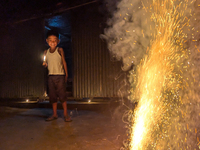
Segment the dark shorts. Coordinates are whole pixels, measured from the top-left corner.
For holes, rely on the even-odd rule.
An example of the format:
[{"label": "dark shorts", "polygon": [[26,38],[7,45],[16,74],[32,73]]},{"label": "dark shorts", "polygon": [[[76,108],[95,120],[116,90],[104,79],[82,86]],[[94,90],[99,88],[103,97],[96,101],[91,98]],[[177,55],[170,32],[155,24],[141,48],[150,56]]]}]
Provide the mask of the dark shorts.
[{"label": "dark shorts", "polygon": [[58,100],[62,103],[66,101],[67,99],[66,91],[65,80],[65,76],[61,75],[49,75],[48,79],[49,95],[49,99],[50,103],[54,103],[58,101]]}]

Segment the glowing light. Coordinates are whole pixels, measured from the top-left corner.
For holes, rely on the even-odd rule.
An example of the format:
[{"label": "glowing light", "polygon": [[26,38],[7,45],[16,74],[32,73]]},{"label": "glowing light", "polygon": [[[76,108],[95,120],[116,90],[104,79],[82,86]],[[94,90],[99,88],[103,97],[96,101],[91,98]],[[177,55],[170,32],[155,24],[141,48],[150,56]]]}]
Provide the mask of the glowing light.
[{"label": "glowing light", "polygon": [[[135,99],[139,99],[137,107],[135,111],[135,116],[131,130],[130,149],[134,150],[157,149],[174,149],[167,145],[162,145],[163,141],[168,137],[169,128],[173,117],[172,111],[176,110],[179,112],[178,108],[182,105],[181,97],[179,95],[179,90],[184,89],[187,85],[187,81],[183,77],[182,72],[179,67],[186,71],[190,64],[188,61],[184,65],[180,60],[188,57],[187,49],[183,47],[184,39],[184,35],[183,28],[189,26],[189,20],[184,15],[184,10],[186,10],[188,1],[186,0],[183,3],[179,1],[163,0],[159,0],[157,1],[153,1],[149,8],[144,6],[144,9],[151,13],[151,20],[156,24],[155,33],[149,49],[146,55],[137,68],[135,85],[131,92]],[[180,146],[179,143],[177,143],[178,147]],[[188,125],[186,130],[189,129]],[[185,142],[187,139],[185,136]]]},{"label": "glowing light", "polygon": [[29,99],[26,99],[26,102],[29,102]]},{"label": "glowing light", "polygon": [[46,55],[45,54],[43,60],[45,63],[46,59]]},{"label": "glowing light", "polygon": [[45,97],[49,96],[48,95],[46,90],[43,95]]},{"label": "glowing light", "polygon": [[[108,43],[108,49],[117,59],[123,62],[122,70],[129,70],[129,77],[130,87],[128,99],[137,105],[136,109],[127,107],[129,112],[125,112],[124,115],[128,121],[127,130],[128,136],[127,140],[123,142],[125,149],[141,150],[190,149],[199,149],[200,129],[199,125],[200,123],[200,101],[199,103],[200,95],[200,46],[199,42],[200,32],[200,25],[199,27],[200,17],[199,0],[147,0],[143,1],[139,0],[123,0],[117,5],[117,9],[112,18],[108,22],[109,27],[105,31],[105,38]],[[125,16],[126,20],[123,19]]]}]

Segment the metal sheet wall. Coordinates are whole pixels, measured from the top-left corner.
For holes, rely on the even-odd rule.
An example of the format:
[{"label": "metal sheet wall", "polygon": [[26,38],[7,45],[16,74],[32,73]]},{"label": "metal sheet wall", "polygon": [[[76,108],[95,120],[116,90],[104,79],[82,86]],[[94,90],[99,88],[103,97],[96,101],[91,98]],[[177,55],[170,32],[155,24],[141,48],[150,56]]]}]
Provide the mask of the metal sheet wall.
[{"label": "metal sheet wall", "polygon": [[3,26],[1,27],[0,38],[1,38],[0,43],[1,47],[0,54],[0,98],[20,98],[29,96],[34,97],[38,97],[42,95],[45,89],[44,85],[44,68],[40,65],[42,64],[42,60],[41,56],[43,51],[44,39],[44,29],[43,20],[33,20],[22,23]]},{"label": "metal sheet wall", "polygon": [[98,5],[94,4],[88,7],[82,8],[78,12],[78,16],[75,11],[72,21],[72,41],[73,61],[73,65],[74,69],[73,74],[73,96],[77,98],[92,97],[118,97],[120,88],[125,84],[124,80],[126,80],[126,74],[121,71],[121,63],[118,61],[114,61],[110,55],[106,45],[105,41],[101,40],[99,35],[103,33],[103,27],[101,25],[103,21],[102,15],[98,13]]},{"label": "metal sheet wall", "polygon": [[[71,17],[72,19],[72,42],[73,64],[73,98],[98,97],[118,97],[121,89],[126,83],[126,73],[121,71],[121,64],[119,61],[115,61],[109,53],[105,41],[101,40],[99,35],[103,33],[104,28],[101,23],[104,23],[102,16],[98,12],[98,5],[95,3],[89,6],[81,7],[78,11],[77,9],[73,12]],[[39,20],[32,20],[10,26],[0,28],[0,43],[3,49],[0,50],[0,97],[5,98],[20,98],[30,96],[37,97],[42,96],[46,88],[45,79],[45,70],[41,65],[42,61],[41,57],[44,49],[44,20],[37,19]]]}]

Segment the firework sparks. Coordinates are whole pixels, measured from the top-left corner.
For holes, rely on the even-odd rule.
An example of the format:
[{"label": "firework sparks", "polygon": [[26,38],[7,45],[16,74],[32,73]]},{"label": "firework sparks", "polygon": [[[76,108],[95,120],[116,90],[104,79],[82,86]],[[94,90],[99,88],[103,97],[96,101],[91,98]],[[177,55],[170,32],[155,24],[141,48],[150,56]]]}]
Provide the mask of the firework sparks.
[{"label": "firework sparks", "polygon": [[132,128],[130,148],[136,150],[143,150],[151,147],[153,149],[163,149],[162,141],[161,139],[168,136],[168,131],[167,127],[169,126],[170,122],[164,122],[167,120],[171,119],[172,110],[177,109],[181,103],[181,99],[178,92],[180,88],[184,88],[183,79],[180,68],[184,68],[184,63],[181,64],[181,59],[188,57],[186,50],[183,46],[185,34],[183,32],[183,28],[188,25],[188,19],[184,15],[184,10],[186,10],[188,2],[183,3],[179,1],[173,1],[169,0],[161,1],[163,0],[153,1],[149,7],[144,7],[145,10],[150,12],[152,21],[154,22],[156,27],[152,42],[151,41],[151,46],[145,57],[137,68],[136,87],[133,92],[138,97],[139,101],[138,106],[135,112],[135,119]]},{"label": "firework sparks", "polygon": [[137,102],[137,106],[135,110],[130,109],[129,112],[124,114],[128,119],[130,123],[128,127],[128,139],[123,143],[126,149],[142,150],[185,149],[200,149],[200,136],[199,132],[200,108],[199,102],[200,96],[200,47],[199,39],[200,35],[200,28],[199,24],[200,20],[200,0],[122,0],[117,5],[118,10],[114,13],[112,18],[107,22],[110,27],[105,30],[104,38],[108,43],[108,47],[112,54],[118,59],[123,61],[123,70],[127,70],[133,63],[135,67],[130,71],[129,80],[131,86],[129,92],[129,100],[133,102]]}]

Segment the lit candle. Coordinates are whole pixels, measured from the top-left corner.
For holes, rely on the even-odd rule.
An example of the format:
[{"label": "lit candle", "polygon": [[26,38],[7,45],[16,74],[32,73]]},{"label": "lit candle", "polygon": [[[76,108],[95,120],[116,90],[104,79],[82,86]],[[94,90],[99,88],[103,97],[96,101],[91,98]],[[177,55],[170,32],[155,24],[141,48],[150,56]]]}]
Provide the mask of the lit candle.
[{"label": "lit candle", "polygon": [[44,58],[43,60],[45,63],[46,59],[46,55],[44,55]]}]

